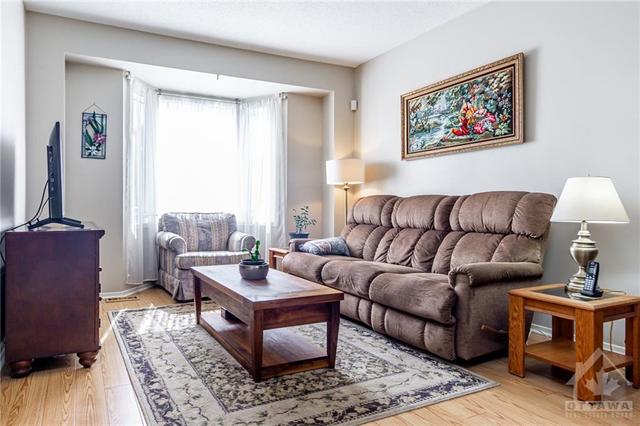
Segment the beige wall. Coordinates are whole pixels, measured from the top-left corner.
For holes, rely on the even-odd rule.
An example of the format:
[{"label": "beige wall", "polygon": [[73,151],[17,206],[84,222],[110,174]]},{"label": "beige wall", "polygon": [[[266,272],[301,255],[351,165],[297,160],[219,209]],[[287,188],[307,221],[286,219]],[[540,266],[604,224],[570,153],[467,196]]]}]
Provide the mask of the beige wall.
[{"label": "beige wall", "polygon": [[[29,72],[27,76],[27,165],[29,172],[27,178],[27,205],[37,204],[39,182],[45,178],[45,159],[40,153],[46,143],[46,139],[52,123],[61,118],[64,113],[65,55],[96,56],[125,61],[177,68],[322,89],[332,92],[327,98],[325,111],[330,114],[323,124],[325,139],[328,146],[324,155],[348,155],[353,149],[353,116],[349,109],[349,102],[353,93],[353,72],[351,68],[289,58],[163,36],[28,12],[26,29],[27,33],[26,61]],[[334,219],[333,205],[335,201],[332,194],[328,191],[323,220],[326,226],[333,226]]]},{"label": "beige wall", "polygon": [[[323,101],[322,133],[324,145],[322,162],[336,155],[348,155],[353,149],[353,117],[348,105],[353,92],[353,70],[349,68],[224,47],[129,30],[28,12],[26,20],[27,43],[26,48],[27,78],[26,83],[27,105],[27,206],[37,206],[40,188],[46,174],[44,149],[52,124],[65,117],[65,55],[95,56],[125,61],[177,68],[322,89],[331,92]],[[84,214],[94,214],[72,198],[78,187],[69,187],[66,196],[67,215],[75,214],[80,220],[90,220]],[[104,219],[116,229],[105,229],[110,236],[122,233],[113,220],[121,213],[121,204],[103,205],[108,212],[95,212],[95,217]],[[334,194],[325,188],[322,221],[326,229],[334,229]],[[68,145],[73,151],[77,146],[77,131],[66,126],[76,126],[74,115],[78,111],[67,111],[69,116],[62,124],[64,134],[68,136]],[[65,173],[67,185],[77,179],[85,179],[88,163],[78,160],[81,165],[73,165]],[[104,269],[105,277],[110,276],[110,283],[103,286],[103,291],[119,291],[125,286],[116,279],[121,273],[113,263],[111,272]],[[112,139],[114,127],[111,121],[105,168],[115,174]],[[119,199],[122,184],[107,183],[108,199]],[[112,182],[121,182],[121,175],[112,176]],[[107,94],[100,89],[93,89],[98,93]],[[120,211],[112,210],[117,205]]]},{"label": "beige wall", "polygon": [[315,97],[296,94],[288,94],[287,147],[287,232],[295,232],[291,210],[308,204],[312,215],[319,221],[315,226],[308,229],[312,237],[324,237],[322,216],[323,208],[324,177],[323,140],[323,98]]},{"label": "beige wall", "polygon": [[[67,216],[93,222],[107,231],[101,242],[102,287],[105,292],[123,291],[129,288],[124,284],[122,199],[123,153],[122,137],[123,133],[123,76],[120,70],[67,62],[65,76],[65,170],[67,178],[65,185],[65,207]],[[322,236],[323,178],[324,161],[322,157],[323,98],[290,93],[288,97],[288,146],[287,197],[288,223],[287,232],[294,231],[290,212],[292,208],[308,204],[320,223],[310,231],[316,237]],[[107,158],[102,160],[80,158],[81,113],[94,102],[108,114]]]},{"label": "beige wall", "polygon": [[[65,77],[65,131],[64,138],[65,154],[64,158],[65,176],[65,216],[94,223],[107,231],[101,241],[101,265],[103,269],[101,275],[102,291],[108,292],[125,290],[123,254],[123,87],[123,76],[120,70],[71,63],[67,63]],[[107,113],[107,135],[106,160],[81,158],[80,152],[81,142],[81,116],[83,111],[94,103]]]},{"label": "beige wall", "polygon": [[[22,3],[18,1],[1,1],[0,6],[0,231],[25,220],[25,49],[25,14]],[[37,204],[28,211],[32,215],[35,211]],[[44,183],[44,179],[40,185],[40,194]]]},{"label": "beige wall", "polygon": [[[363,193],[389,193],[401,195],[438,193],[461,194],[491,190],[518,190],[541,191],[559,195],[567,177],[591,174],[612,176],[631,219],[629,225],[591,225],[591,231],[600,248],[601,286],[639,294],[640,252],[639,177],[639,54],[638,3],[516,3],[496,2],[478,8],[427,33],[357,68],[356,88],[361,107],[356,116],[356,142],[367,165],[367,181]],[[404,93],[521,51],[525,53],[525,144],[405,162],[400,160],[400,96]],[[574,265],[567,248],[578,230],[575,224],[553,224],[543,282],[561,282],[574,272]],[[622,344],[622,326],[617,326],[615,343]]]},{"label": "beige wall", "polygon": [[[21,1],[0,1],[0,232],[25,221],[25,66],[25,13]],[[0,328],[0,347],[4,331],[4,323]],[[3,317],[1,309],[3,302],[0,298],[0,322]],[[29,212],[30,216],[35,213],[36,205]],[[4,287],[4,282],[0,282],[0,287]],[[4,293],[0,290],[0,297]],[[0,263],[0,267],[5,266]]]}]

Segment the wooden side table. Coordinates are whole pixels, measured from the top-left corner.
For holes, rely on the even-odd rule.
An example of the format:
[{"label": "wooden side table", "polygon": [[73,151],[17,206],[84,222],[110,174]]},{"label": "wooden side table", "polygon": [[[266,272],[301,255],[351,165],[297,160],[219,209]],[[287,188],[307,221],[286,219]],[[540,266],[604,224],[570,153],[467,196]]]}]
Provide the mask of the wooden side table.
[{"label": "wooden side table", "polygon": [[289,249],[279,248],[268,248],[268,259],[269,267],[273,269],[282,270],[277,266],[281,265],[282,259],[289,253]]},{"label": "wooden side table", "polygon": [[[596,379],[599,371],[610,371],[626,366],[626,376],[636,388],[640,387],[640,297],[625,295],[621,296],[608,294],[597,300],[582,300],[573,298],[565,291],[565,284],[551,284],[534,287],[510,290],[509,295],[509,372],[520,377],[525,375],[525,355],[576,373],[575,393],[578,399],[585,401],[600,401],[602,393],[602,383]],[[525,313],[528,310],[552,315],[552,340],[540,343],[526,346],[525,325]],[[603,322],[626,318],[625,341],[625,355],[603,350]]]}]

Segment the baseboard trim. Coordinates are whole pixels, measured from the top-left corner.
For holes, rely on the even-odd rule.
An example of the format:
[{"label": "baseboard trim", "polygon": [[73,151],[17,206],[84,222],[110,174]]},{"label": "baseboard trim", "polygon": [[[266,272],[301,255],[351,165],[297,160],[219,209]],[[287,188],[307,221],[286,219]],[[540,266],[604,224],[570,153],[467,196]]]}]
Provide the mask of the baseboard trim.
[{"label": "baseboard trim", "polygon": [[[531,324],[531,332],[543,335],[550,338],[552,334],[552,330],[550,327],[544,326],[537,324]],[[612,344],[611,348],[614,353],[625,354],[625,347],[620,345]],[[603,343],[603,349],[608,350],[610,346],[608,341],[604,340]]]},{"label": "baseboard trim", "polygon": [[103,298],[112,298],[130,296],[136,294],[152,287],[156,286],[155,282],[147,282],[140,285],[138,285],[126,290],[114,292],[101,292],[100,295]]}]

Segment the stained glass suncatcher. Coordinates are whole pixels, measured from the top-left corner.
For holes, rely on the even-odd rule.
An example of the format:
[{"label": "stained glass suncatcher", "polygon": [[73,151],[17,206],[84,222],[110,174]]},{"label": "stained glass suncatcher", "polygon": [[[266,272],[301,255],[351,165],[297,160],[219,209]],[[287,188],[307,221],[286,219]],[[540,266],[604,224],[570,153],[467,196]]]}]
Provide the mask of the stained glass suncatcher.
[{"label": "stained glass suncatcher", "polygon": [[82,140],[81,145],[82,149],[81,154],[82,158],[105,159],[106,155],[107,129],[107,114],[92,112],[82,112]]}]

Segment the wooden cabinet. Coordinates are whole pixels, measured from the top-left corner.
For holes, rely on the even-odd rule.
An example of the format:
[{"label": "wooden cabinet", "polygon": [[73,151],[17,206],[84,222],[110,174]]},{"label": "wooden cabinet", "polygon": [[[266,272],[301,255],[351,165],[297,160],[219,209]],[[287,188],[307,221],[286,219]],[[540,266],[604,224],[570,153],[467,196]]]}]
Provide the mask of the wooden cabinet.
[{"label": "wooden cabinet", "polygon": [[99,330],[99,240],[104,234],[103,230],[91,226],[84,229],[43,227],[33,231],[19,230],[8,232],[6,238],[5,322],[5,357],[14,377],[23,377],[30,374],[34,359],[69,353],[77,353],[81,365],[88,368],[94,363],[100,347]]}]

